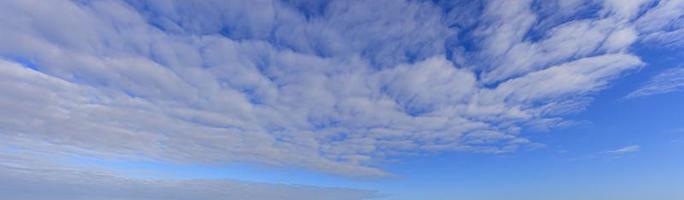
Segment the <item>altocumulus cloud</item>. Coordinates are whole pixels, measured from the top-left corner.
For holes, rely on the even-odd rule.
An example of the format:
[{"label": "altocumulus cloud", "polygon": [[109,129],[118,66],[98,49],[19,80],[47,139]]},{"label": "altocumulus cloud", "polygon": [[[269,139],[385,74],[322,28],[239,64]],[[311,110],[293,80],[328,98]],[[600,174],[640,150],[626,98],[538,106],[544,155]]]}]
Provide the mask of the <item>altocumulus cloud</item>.
[{"label": "altocumulus cloud", "polygon": [[[450,151],[501,153],[538,145],[520,133],[528,127],[552,128],[567,123],[562,115],[580,110],[591,102],[591,94],[610,85],[612,79],[646,65],[628,49],[634,43],[667,42],[665,35],[681,31],[683,4],[680,0],[647,1],[553,1],[509,0],[478,2],[466,1],[311,1],[172,1],[65,1],[8,0],[0,2],[0,57],[0,146],[28,151],[52,152],[56,155],[80,155],[202,164],[221,164],[245,162],[274,166],[296,167],[347,176],[384,176],[389,174],[376,166],[394,156]],[[154,182],[148,190],[176,186],[170,182]],[[125,180],[106,177],[104,185],[116,185]]]}]

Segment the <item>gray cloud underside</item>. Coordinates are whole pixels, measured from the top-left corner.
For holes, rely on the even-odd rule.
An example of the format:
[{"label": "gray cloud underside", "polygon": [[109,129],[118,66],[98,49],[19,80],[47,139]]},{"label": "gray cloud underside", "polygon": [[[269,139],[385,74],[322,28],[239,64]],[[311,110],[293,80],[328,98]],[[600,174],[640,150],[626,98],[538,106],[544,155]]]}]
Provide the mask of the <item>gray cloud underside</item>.
[{"label": "gray cloud underside", "polygon": [[376,197],[375,192],[363,190],[336,188],[327,188],[297,185],[273,184],[228,180],[150,180],[127,178],[106,171],[91,169],[82,169],[58,165],[38,160],[28,159],[26,155],[12,156],[0,153],[0,157],[3,161],[0,165],[0,199],[46,200],[162,200],[223,200],[227,199],[236,200],[310,199],[319,200],[358,200]]},{"label": "gray cloud underside", "polygon": [[[446,151],[505,152],[536,145],[519,133],[527,127],[552,128],[564,123],[563,114],[580,110],[590,102],[589,95],[610,85],[612,79],[645,64],[627,49],[645,35],[653,37],[670,24],[681,24],[682,1],[604,1],[600,2],[554,1],[534,6],[532,1],[491,1],[454,8],[447,12],[429,2],[379,1],[338,1],[316,4],[299,4],[295,2],[248,1],[60,1],[8,0],[0,2],[0,108],[0,145],[43,152],[195,163],[249,162],[277,166],[292,166],[338,174],[357,176],[380,176],[388,173],[374,166],[393,156]],[[572,18],[587,3],[599,7],[597,13],[587,18]]]}]

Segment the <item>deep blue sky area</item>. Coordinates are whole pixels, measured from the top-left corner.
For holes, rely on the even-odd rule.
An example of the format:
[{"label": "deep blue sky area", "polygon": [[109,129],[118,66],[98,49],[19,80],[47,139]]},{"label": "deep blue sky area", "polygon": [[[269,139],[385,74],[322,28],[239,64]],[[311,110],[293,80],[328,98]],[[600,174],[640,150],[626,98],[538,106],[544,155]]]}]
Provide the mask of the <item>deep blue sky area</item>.
[{"label": "deep blue sky area", "polygon": [[8,0],[0,1],[0,200],[159,200],[164,199],[187,200],[530,200],[684,200],[684,40],[684,0],[465,0],[443,1],[398,0],[151,0],[131,1],[109,0]]}]

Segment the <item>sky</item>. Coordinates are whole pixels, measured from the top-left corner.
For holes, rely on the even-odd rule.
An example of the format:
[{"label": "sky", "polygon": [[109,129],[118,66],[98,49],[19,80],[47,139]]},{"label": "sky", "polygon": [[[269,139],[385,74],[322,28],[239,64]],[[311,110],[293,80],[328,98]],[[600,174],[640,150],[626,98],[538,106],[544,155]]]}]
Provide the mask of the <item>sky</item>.
[{"label": "sky", "polygon": [[294,200],[596,200],[684,200],[684,40],[684,0],[660,0],[324,0],[0,0],[0,199],[35,200],[264,200],[271,199]]}]

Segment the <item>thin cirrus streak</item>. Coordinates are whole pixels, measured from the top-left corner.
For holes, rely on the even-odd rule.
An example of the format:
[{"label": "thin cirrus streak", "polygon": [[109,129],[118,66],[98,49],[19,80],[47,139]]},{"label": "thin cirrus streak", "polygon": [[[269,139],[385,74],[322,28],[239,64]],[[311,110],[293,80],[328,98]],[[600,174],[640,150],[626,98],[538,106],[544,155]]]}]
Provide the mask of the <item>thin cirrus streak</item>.
[{"label": "thin cirrus streak", "polygon": [[642,148],[638,145],[629,145],[631,146],[626,146],[621,148],[605,152],[608,153],[608,154],[620,156],[625,154],[639,152],[641,149]]},{"label": "thin cirrus streak", "polygon": [[684,68],[680,67],[668,69],[654,76],[645,84],[639,88],[632,92],[627,95],[627,98],[631,98],[647,96],[667,93],[676,92],[684,90]]}]

